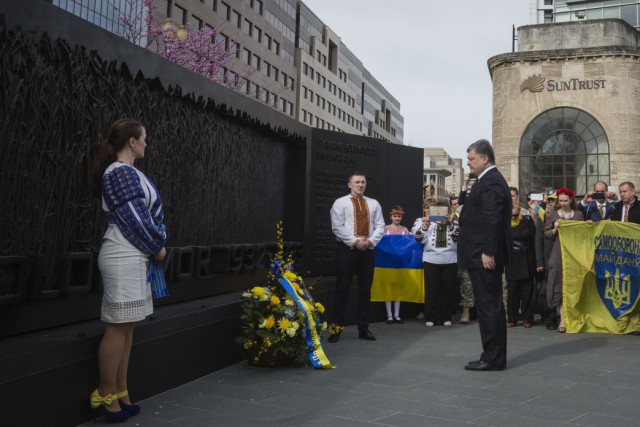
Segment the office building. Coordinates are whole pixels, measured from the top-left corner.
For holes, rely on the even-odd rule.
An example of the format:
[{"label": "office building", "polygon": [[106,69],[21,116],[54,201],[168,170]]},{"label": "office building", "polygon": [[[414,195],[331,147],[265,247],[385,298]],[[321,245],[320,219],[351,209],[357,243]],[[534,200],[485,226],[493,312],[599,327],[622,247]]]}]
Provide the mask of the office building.
[{"label": "office building", "polygon": [[640,0],[531,0],[531,24],[549,23],[570,22],[585,20],[615,18],[622,19],[640,31]]},{"label": "office building", "polygon": [[[194,29],[208,27],[217,29],[216,37],[233,51],[234,56],[222,71],[224,80],[239,91],[312,127],[372,137],[402,144],[404,120],[400,112],[400,104],[384,87],[332,30],[319,19],[301,0],[153,0],[158,18]],[[50,0],[56,5],[113,32],[122,30],[115,10],[109,4],[109,0],[97,0],[89,3],[78,0]],[[140,7],[142,0],[114,0],[119,10]]]},{"label": "office building", "polygon": [[[424,154],[425,158],[430,158],[434,163],[433,170],[445,170],[450,173],[441,176],[444,180],[441,193],[448,195],[458,195],[462,187],[464,176],[464,170],[461,158],[453,158],[442,148],[424,148]],[[436,177],[428,176],[432,173],[425,168],[424,177],[424,184],[430,184],[431,179]],[[425,161],[425,165],[428,163]]]}]

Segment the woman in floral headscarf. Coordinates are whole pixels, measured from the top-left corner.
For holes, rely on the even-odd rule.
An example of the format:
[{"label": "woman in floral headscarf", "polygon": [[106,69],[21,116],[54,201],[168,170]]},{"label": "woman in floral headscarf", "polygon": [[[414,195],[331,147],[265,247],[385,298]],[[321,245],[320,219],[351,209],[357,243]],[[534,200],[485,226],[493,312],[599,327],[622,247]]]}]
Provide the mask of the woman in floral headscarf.
[{"label": "woman in floral headscarf", "polygon": [[560,322],[557,330],[563,334],[566,330],[562,308],[562,263],[560,243],[558,236],[558,230],[564,220],[584,220],[584,217],[580,210],[577,210],[575,205],[574,192],[565,188],[561,188],[556,191],[557,198],[558,210],[549,211],[546,218],[544,235],[546,239],[551,239],[553,243],[548,265],[547,292],[547,299],[549,305],[556,308],[560,317]]}]

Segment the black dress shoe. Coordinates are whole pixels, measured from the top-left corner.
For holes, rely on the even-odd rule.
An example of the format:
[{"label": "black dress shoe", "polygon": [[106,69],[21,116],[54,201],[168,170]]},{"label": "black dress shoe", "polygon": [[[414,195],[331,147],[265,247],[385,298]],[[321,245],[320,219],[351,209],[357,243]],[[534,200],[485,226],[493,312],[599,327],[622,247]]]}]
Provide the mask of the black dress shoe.
[{"label": "black dress shoe", "polygon": [[371,341],[375,341],[376,340],[375,336],[371,333],[371,331],[367,329],[367,330],[359,332],[359,338],[362,339]]},{"label": "black dress shoe", "polygon": [[404,324],[404,320],[399,317],[396,317],[394,320],[394,322],[400,324]]},{"label": "black dress shoe", "polygon": [[503,368],[495,366],[494,366],[483,361],[479,361],[481,362],[476,364],[471,364],[471,363],[465,366],[465,370],[476,371],[501,371],[505,369]]},{"label": "black dress shoe", "polygon": [[386,322],[388,324],[393,324],[394,322],[393,318],[388,318]]},{"label": "black dress shoe", "polygon": [[335,343],[339,341],[341,333],[339,332],[340,333],[331,334],[328,339],[328,342],[333,343]]},{"label": "black dress shoe", "polygon": [[483,361],[481,360],[474,360],[476,361],[472,361],[468,362],[468,365],[477,365],[481,363],[483,363]]}]

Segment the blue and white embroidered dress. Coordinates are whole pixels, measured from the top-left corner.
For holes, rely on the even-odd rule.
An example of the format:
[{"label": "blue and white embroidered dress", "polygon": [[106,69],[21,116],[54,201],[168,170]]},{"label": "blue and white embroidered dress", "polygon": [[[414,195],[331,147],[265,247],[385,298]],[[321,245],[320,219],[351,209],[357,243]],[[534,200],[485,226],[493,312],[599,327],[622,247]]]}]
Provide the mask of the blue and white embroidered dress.
[{"label": "blue and white embroidered dress", "polygon": [[166,234],[162,221],[164,217],[160,195],[153,183],[142,173],[132,166],[115,161],[105,171],[102,178],[102,208],[111,216],[98,259],[98,264],[102,275],[104,291],[100,318],[107,323],[124,323],[142,320],[153,312],[151,288],[147,280],[147,266],[148,258],[158,253],[166,244]]}]

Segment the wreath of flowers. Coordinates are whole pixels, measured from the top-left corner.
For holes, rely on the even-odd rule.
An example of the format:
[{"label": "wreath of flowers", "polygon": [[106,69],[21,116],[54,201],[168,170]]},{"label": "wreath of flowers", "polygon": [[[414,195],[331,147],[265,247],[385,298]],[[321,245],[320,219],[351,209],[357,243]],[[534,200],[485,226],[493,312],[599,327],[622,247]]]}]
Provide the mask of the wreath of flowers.
[{"label": "wreath of flowers", "polygon": [[253,358],[250,362],[259,366],[265,359],[283,356],[289,360],[305,364],[309,363],[309,350],[305,328],[305,315],[291,296],[280,283],[280,277],[287,279],[300,299],[304,300],[311,324],[315,325],[318,336],[322,335],[328,327],[326,322],[321,321],[320,316],[325,310],[324,305],[313,301],[309,289],[295,272],[290,252],[285,258],[283,240],[283,224],[281,220],[277,224],[277,251],[271,262],[266,285],[253,287],[242,294],[243,302],[241,319],[243,323],[241,335],[236,340],[249,354]]}]

